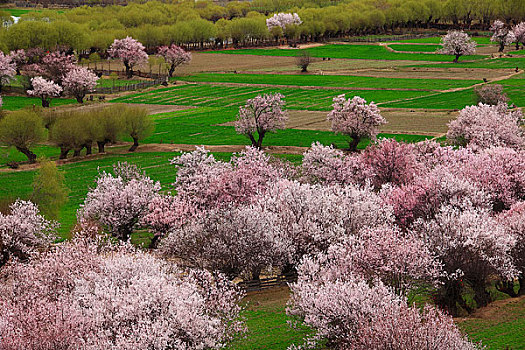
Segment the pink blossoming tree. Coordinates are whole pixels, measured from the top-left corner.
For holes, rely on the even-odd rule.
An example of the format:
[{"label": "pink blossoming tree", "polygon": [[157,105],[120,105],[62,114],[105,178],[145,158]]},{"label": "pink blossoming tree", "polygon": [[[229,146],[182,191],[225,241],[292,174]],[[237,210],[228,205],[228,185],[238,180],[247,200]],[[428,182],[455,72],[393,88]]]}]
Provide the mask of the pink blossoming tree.
[{"label": "pink blossoming tree", "polygon": [[19,49],[15,51],[11,51],[9,55],[10,56],[13,63],[15,63],[16,71],[17,75],[20,75],[21,73],[20,71],[23,65],[24,66],[28,61],[28,57],[25,50],[23,49]]},{"label": "pink blossoming tree", "polygon": [[443,54],[451,55],[455,56],[454,63],[457,63],[459,58],[464,55],[473,55],[475,52],[476,42],[471,39],[468,34],[462,31],[449,31],[442,39],[442,44],[443,48],[439,51]]},{"label": "pink blossoming tree", "polygon": [[184,271],[146,253],[138,251],[126,246],[101,250],[93,243],[85,240],[62,244],[50,252],[42,254],[27,264],[15,264],[6,268],[6,276],[13,282],[0,285],[0,349],[115,349],[119,350],[136,349],[221,349],[235,336],[245,330],[238,319],[240,310],[238,303],[242,295],[234,286],[220,275],[215,275],[202,271]]},{"label": "pink blossoming tree", "polygon": [[10,213],[5,215],[0,212],[0,267],[6,263],[10,257],[15,257],[19,259],[26,259],[40,248],[48,246],[54,239],[56,235],[56,224],[45,219],[40,213],[38,208],[33,202],[18,200],[10,206]]},{"label": "pink blossoming tree", "polygon": [[31,79],[33,89],[27,91],[27,95],[41,98],[42,103],[42,107],[50,107],[50,98],[57,97],[62,93],[63,89],[57,84],[52,81],[47,80],[42,77],[36,77]]},{"label": "pink blossoming tree", "polygon": [[78,103],[83,103],[83,100],[86,94],[93,91],[96,86],[98,80],[98,76],[88,69],[83,67],[77,67],[68,71],[65,75],[63,79],[63,85],[65,90],[76,98]]},{"label": "pink blossoming tree", "polygon": [[501,104],[494,106],[480,104],[476,106],[468,106],[461,110],[458,118],[449,123],[449,129],[447,133],[447,140],[454,145],[465,146],[469,146],[475,148],[486,148],[496,146],[509,147],[519,149],[525,147],[525,134],[521,126],[524,122],[524,120],[521,110],[509,111],[505,104]]},{"label": "pink blossoming tree", "polygon": [[115,39],[108,51],[111,58],[120,59],[123,63],[126,69],[127,78],[131,78],[133,75],[133,68],[138,65],[145,63],[148,59],[148,55],[145,51],[145,47],[138,41],[129,36],[123,39]]},{"label": "pink blossoming tree", "polygon": [[114,168],[115,175],[103,171],[96,180],[96,187],[89,191],[77,214],[77,218],[81,225],[86,228],[95,224],[100,226],[108,233],[122,241],[127,241],[136,226],[147,212],[148,206],[160,189],[160,184],[152,180],[140,171],[137,167],[124,163],[119,163]]},{"label": "pink blossoming tree", "polygon": [[279,129],[284,129],[288,118],[288,114],[283,108],[285,103],[283,99],[283,95],[277,93],[275,94],[268,94],[260,95],[247,101],[245,106],[240,107],[235,126],[237,133],[245,135],[250,139],[253,147],[262,148],[263,139],[267,132],[273,132]]},{"label": "pink blossoming tree", "polygon": [[291,349],[313,349],[318,347],[320,340],[330,348],[363,350],[368,349],[424,349],[429,348],[441,350],[449,349],[472,350],[479,348],[464,337],[454,323],[451,317],[428,305],[421,312],[417,307],[408,305],[404,297],[395,294],[379,280],[370,281],[356,273],[352,267],[344,263],[340,265],[330,263],[332,257],[306,258],[299,270],[299,277],[297,282],[291,285],[292,294],[288,313],[317,331],[315,335],[305,339],[303,346],[295,346]]},{"label": "pink blossoming tree", "polygon": [[515,243],[515,238],[504,229],[491,215],[490,210],[483,209],[467,208],[462,210],[451,205],[443,205],[432,220],[419,220],[414,227],[419,236],[423,238],[430,250],[443,265],[445,273],[443,280],[444,286],[438,291],[436,302],[453,314],[458,314],[457,304],[469,311],[469,307],[461,297],[464,283],[469,285],[475,293],[474,299],[478,306],[485,306],[490,300],[490,294],[485,290],[491,276],[499,276],[503,279],[512,279],[518,274],[514,266],[511,251]]},{"label": "pink blossoming tree", "polygon": [[514,280],[501,281],[506,288],[502,290],[512,296],[523,295],[525,294],[525,201],[514,203],[514,205],[508,210],[502,213],[497,217],[499,223],[504,226],[508,233],[510,233],[515,238],[516,242],[515,246],[512,249],[512,254],[516,267],[520,273],[518,280],[520,288],[516,294],[514,290]]},{"label": "pink blossoming tree", "polygon": [[388,122],[381,116],[378,106],[372,102],[369,105],[362,97],[355,96],[351,99],[346,99],[344,94],[333,98],[333,110],[328,114],[327,118],[331,123],[331,128],[334,133],[346,135],[350,137],[349,146],[349,151],[356,151],[359,143],[363,138],[369,138],[374,140],[379,132],[379,127]]},{"label": "pink blossoming tree", "polygon": [[16,74],[16,65],[13,61],[11,57],[12,56],[6,55],[5,56],[3,52],[0,52],[0,91],[1,93],[2,86],[7,84],[13,80]]},{"label": "pink blossoming tree", "polygon": [[519,45],[520,43],[525,46],[525,22],[519,22],[521,23],[515,25],[512,30],[515,37],[516,45],[516,50],[519,50]]},{"label": "pink blossoming tree", "polygon": [[174,44],[170,46],[165,46],[159,47],[158,51],[158,55],[164,58],[166,62],[169,66],[168,73],[169,77],[172,77],[175,69],[179,66],[183,64],[188,64],[191,60],[192,57],[191,54],[180,47]]},{"label": "pink blossoming tree", "polygon": [[502,21],[496,20],[491,25],[490,29],[493,33],[492,38],[491,36],[491,41],[495,42],[499,44],[499,52],[503,52],[506,45],[513,43],[516,39],[513,31],[508,28]]}]

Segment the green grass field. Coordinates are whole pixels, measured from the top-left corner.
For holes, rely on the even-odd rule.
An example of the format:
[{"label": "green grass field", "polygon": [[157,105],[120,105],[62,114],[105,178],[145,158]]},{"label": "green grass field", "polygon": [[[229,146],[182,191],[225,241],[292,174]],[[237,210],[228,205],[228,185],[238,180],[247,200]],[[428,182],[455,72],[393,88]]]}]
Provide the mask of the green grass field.
[{"label": "green grass field", "polygon": [[[22,96],[11,96],[2,96],[3,104],[2,108],[6,110],[11,111],[16,110],[35,105],[36,106],[41,106],[41,101],[39,98]],[[68,104],[76,103],[76,99],[58,98],[52,98],[50,105],[51,107],[63,105]]]},{"label": "green grass field", "polygon": [[[334,44],[332,45],[327,45],[306,49],[312,57],[323,57],[353,59],[386,60],[401,60],[424,61],[439,61],[443,62],[452,61],[452,57],[447,55],[433,54],[425,54],[397,53],[388,51],[385,47],[377,45],[348,45]],[[235,50],[209,51],[214,53],[231,54],[257,55],[270,56],[288,56],[295,57],[302,54],[302,50],[296,49],[240,49]],[[483,56],[475,55],[462,57],[465,60],[477,60],[483,58]]]},{"label": "green grass field", "polygon": [[234,74],[228,73],[224,74],[204,73],[194,75],[177,77],[173,79],[194,82],[215,82],[228,83],[251,84],[289,85],[302,86],[331,87],[367,88],[376,89],[394,89],[398,88],[409,89],[432,90],[444,90],[454,88],[467,87],[480,82],[475,80],[428,79],[413,79],[391,78],[357,76],[337,75],[321,75],[299,74],[292,75],[284,74]]},{"label": "green grass field", "polygon": [[140,80],[135,79],[130,80],[122,79],[112,79],[102,78],[97,81],[97,86],[100,87],[112,87],[123,86],[140,83],[142,81]]},{"label": "green grass field", "polygon": [[398,44],[389,44],[388,46],[394,50],[396,51],[407,52],[436,52],[443,47],[440,45],[420,45]]}]

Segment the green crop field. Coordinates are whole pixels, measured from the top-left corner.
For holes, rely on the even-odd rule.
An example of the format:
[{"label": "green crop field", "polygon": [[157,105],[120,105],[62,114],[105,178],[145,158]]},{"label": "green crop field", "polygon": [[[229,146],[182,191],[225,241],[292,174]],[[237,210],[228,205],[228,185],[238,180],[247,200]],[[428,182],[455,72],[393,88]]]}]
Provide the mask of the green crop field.
[{"label": "green crop field", "polygon": [[[452,57],[448,55],[432,54],[398,53],[388,51],[385,47],[377,45],[348,45],[334,44],[315,47],[306,49],[312,57],[326,57],[333,58],[356,59],[394,60],[431,61],[441,61],[443,62],[452,61]],[[296,49],[241,49],[237,50],[209,51],[215,53],[253,55],[276,56],[289,56],[294,57],[302,55],[302,50]],[[463,57],[463,60],[477,60],[483,58],[483,56],[475,55]]]},{"label": "green crop field", "polygon": [[475,80],[426,79],[383,78],[379,77],[352,76],[340,75],[320,75],[298,74],[294,75],[282,74],[224,74],[203,73],[195,75],[178,77],[173,79],[194,82],[215,82],[228,83],[251,84],[286,85],[324,87],[342,87],[359,88],[382,89],[396,89],[441,90],[456,88],[467,87],[480,82]]},{"label": "green crop field", "polygon": [[199,84],[189,84],[133,94],[113,100],[114,102],[138,103],[172,105],[215,107],[230,107],[243,105],[246,100],[265,93],[279,93],[284,94],[287,108],[299,110],[320,110],[325,111],[330,110],[333,98],[341,94],[345,94],[349,97],[358,95],[369,101],[385,102],[428,95],[432,92],[425,91],[372,90],[344,90],[284,88],[264,87],[247,87],[243,86],[235,87],[221,85]]}]

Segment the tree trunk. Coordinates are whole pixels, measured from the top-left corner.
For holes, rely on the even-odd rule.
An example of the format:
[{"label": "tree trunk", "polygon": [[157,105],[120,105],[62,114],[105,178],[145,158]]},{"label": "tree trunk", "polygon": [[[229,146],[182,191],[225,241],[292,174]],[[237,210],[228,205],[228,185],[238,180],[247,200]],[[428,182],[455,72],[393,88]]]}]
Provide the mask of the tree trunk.
[{"label": "tree trunk", "polygon": [[83,146],[86,148],[86,155],[91,155],[92,153],[92,146],[91,144],[87,144]]},{"label": "tree trunk", "polygon": [[262,145],[263,139],[265,135],[265,132],[263,131],[258,131],[258,139],[256,143],[256,146],[258,149],[262,149]]},{"label": "tree trunk", "polygon": [[42,98],[42,107],[47,108],[51,105],[50,104],[49,100],[48,100],[44,98]]},{"label": "tree trunk", "polygon": [[104,141],[97,141],[98,151],[98,153],[105,153],[105,146],[106,142]]},{"label": "tree trunk", "polygon": [[455,58],[453,62],[456,63],[458,63],[459,57],[462,55],[455,55]]},{"label": "tree trunk", "polygon": [[252,268],[251,275],[252,275],[252,279],[256,281],[260,281],[260,279],[261,269],[259,268],[254,268],[253,270]]},{"label": "tree trunk", "polygon": [[525,295],[525,276],[522,275],[519,279],[518,277],[519,287],[519,289],[517,294],[521,296],[521,295]]},{"label": "tree trunk", "polygon": [[74,149],[73,157],[79,157],[81,152],[82,148],[76,148],[78,149]]},{"label": "tree trunk", "polygon": [[352,152],[356,152],[357,151],[357,147],[361,139],[361,138],[356,135],[351,135],[352,140],[349,142],[349,146],[348,150]]},{"label": "tree trunk", "polygon": [[124,62],[125,67],[126,71],[126,75],[128,79],[133,77],[133,72],[132,67],[128,64],[130,63]]},{"label": "tree trunk", "polygon": [[131,152],[133,152],[138,148],[139,144],[138,139],[137,137],[133,137],[133,141],[134,141],[133,145],[130,147],[128,151]]},{"label": "tree trunk", "polygon": [[519,50],[519,42],[516,42],[516,50]]},{"label": "tree trunk", "polygon": [[70,150],[69,148],[61,147],[60,150],[60,154],[59,159],[67,159],[67,156]]},{"label": "tree trunk", "polygon": [[149,247],[151,249],[156,249],[158,245],[160,239],[160,235],[154,235],[154,236],[151,241]]},{"label": "tree trunk", "polygon": [[173,63],[170,67],[169,71],[168,73],[170,78],[172,77],[175,69],[175,65]]},{"label": "tree trunk", "polygon": [[256,144],[257,146],[257,142],[254,137],[252,133],[248,133],[248,136],[251,142],[253,147],[257,147]]},{"label": "tree trunk", "polygon": [[512,297],[515,297],[519,295],[514,290],[514,280],[507,280],[505,281],[501,281],[496,284],[496,287],[498,291],[505,293]]},{"label": "tree trunk", "polygon": [[498,53],[499,52],[503,52],[504,50],[504,46],[505,48],[504,42],[500,42],[499,49]]},{"label": "tree trunk", "polygon": [[76,98],[77,102],[81,104],[83,104],[83,101],[84,95],[77,95]]},{"label": "tree trunk", "polygon": [[16,146],[16,149],[25,155],[26,155],[30,163],[35,163],[36,161],[37,156],[29,149],[25,147],[20,147]]}]

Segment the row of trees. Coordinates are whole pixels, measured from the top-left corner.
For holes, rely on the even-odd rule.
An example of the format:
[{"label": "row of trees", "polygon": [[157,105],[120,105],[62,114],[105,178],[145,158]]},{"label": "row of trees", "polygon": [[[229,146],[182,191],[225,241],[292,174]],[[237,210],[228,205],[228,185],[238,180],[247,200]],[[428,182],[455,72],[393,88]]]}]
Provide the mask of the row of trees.
[{"label": "row of trees", "polygon": [[[230,2],[224,7],[208,2],[170,4],[153,1],[125,6],[83,7],[60,13],[51,11],[35,12],[23,15],[19,23],[0,29],[0,50],[5,51],[38,47],[53,49],[58,45],[70,47],[79,52],[90,50],[105,52],[116,38],[132,36],[141,41],[148,50],[173,43],[190,46],[219,46],[231,43],[238,45],[252,45],[271,41],[283,35],[296,39],[316,41],[340,36],[384,33],[399,28],[423,28],[432,25],[441,27],[452,24],[456,27],[462,25],[469,28],[475,23],[478,28],[488,29],[492,20],[501,19],[508,24],[516,24],[525,18],[524,10],[519,0],[445,0],[408,1],[392,0],[382,1],[357,1],[326,2],[322,7],[312,3],[291,3],[283,6],[277,3],[270,6],[257,5],[252,2]],[[278,25],[268,29],[266,21],[275,12],[296,12],[303,24],[280,31]]]},{"label": "row of trees", "polygon": [[79,156],[82,150],[86,148],[86,155],[92,154],[92,148],[96,143],[99,153],[104,153],[106,144],[113,143],[126,137],[133,139],[133,144],[128,151],[135,151],[139,145],[139,141],[151,135],[154,129],[154,125],[147,110],[140,107],[120,105],[113,105],[82,110],[77,110],[61,112],[26,109],[6,114],[0,121],[0,142],[6,145],[14,147],[28,157],[29,162],[35,162],[37,158],[36,154],[32,151],[33,146],[48,140],[53,144],[60,148],[60,159],[66,159],[72,149],[75,156]]}]

